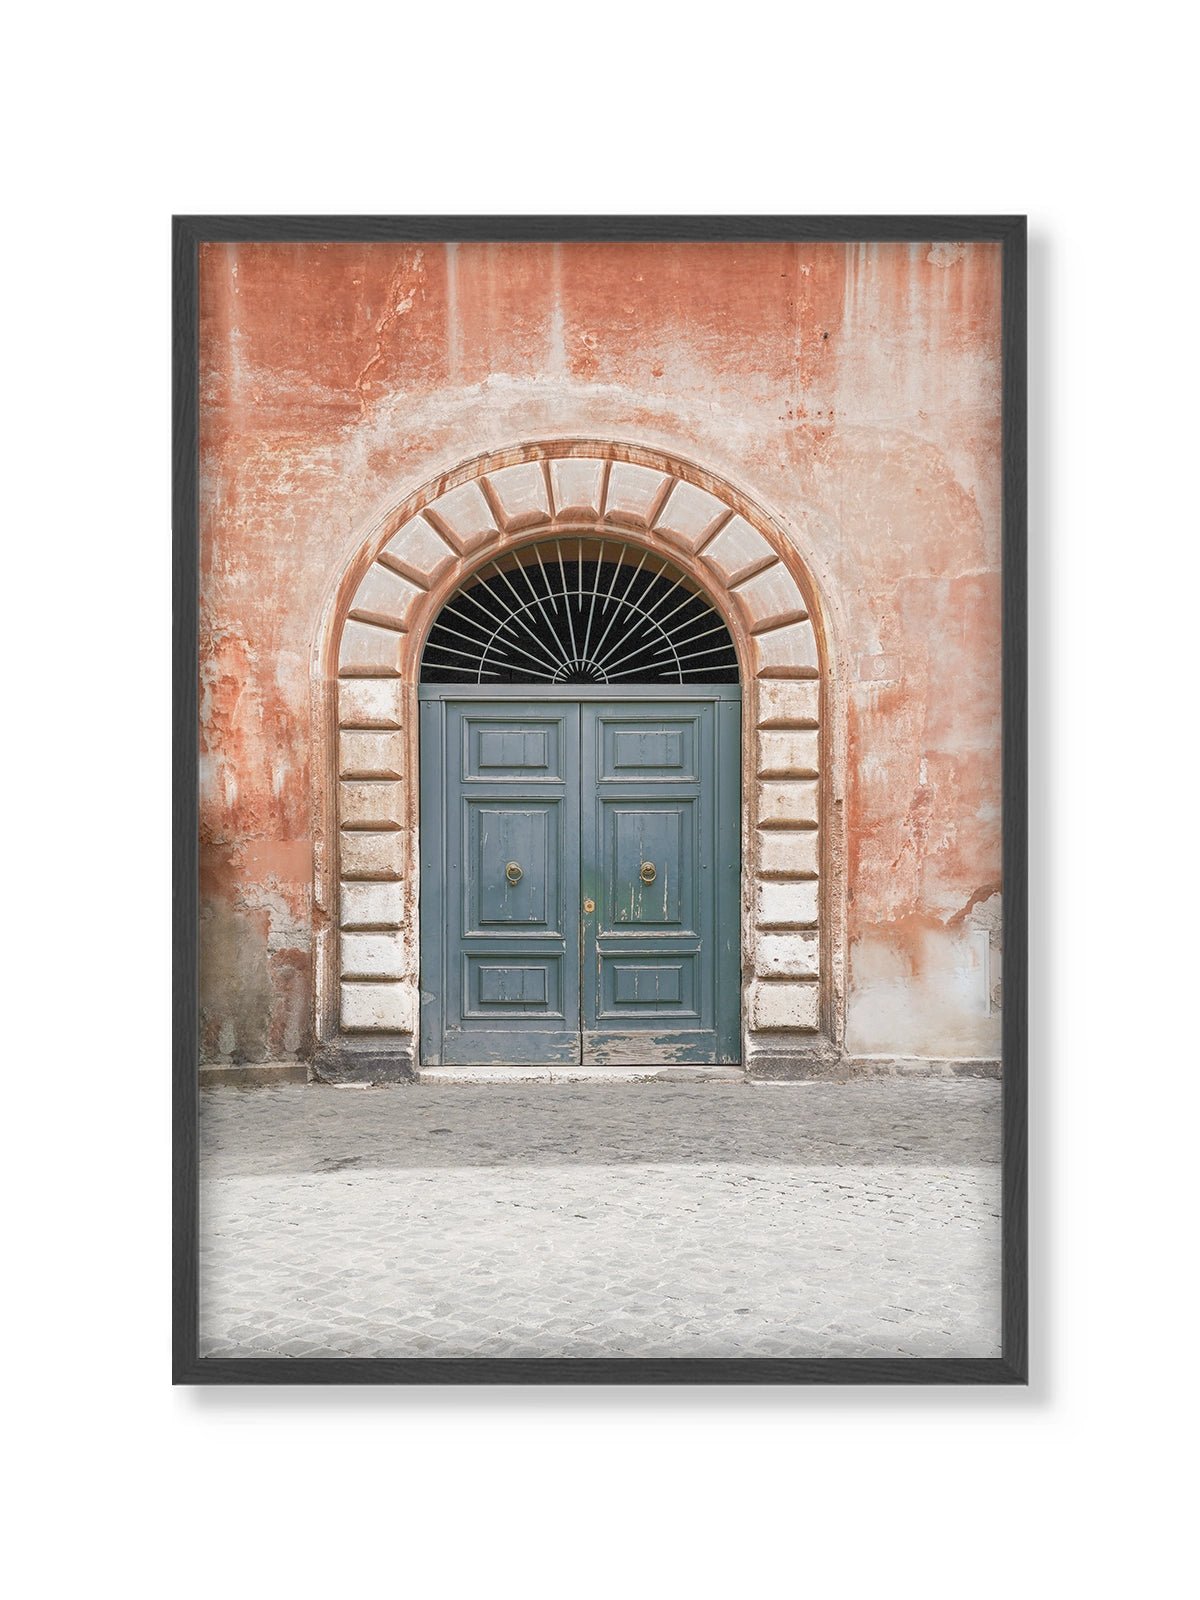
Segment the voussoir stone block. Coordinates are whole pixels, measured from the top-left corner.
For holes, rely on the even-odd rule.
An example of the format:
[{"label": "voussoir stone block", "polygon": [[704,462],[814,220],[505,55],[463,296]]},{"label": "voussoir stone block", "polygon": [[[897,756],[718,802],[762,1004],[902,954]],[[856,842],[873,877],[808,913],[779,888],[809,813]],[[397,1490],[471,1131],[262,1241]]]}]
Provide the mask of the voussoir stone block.
[{"label": "voussoir stone block", "polygon": [[402,629],[405,625],[405,617],[412,603],[422,592],[419,587],[386,566],[375,561],[368,570],[354,595],[349,614],[357,620]]},{"label": "voussoir stone block", "polygon": [[754,640],[757,659],[757,672],[758,676],[779,678],[816,677],[818,669],[817,641],[810,621],[801,621],[758,634]]},{"label": "voussoir stone block", "polygon": [[760,778],[813,777],[818,774],[818,735],[816,730],[795,729],[761,730],[757,737],[757,771]]},{"label": "voussoir stone block", "polygon": [[377,829],[398,828],[401,822],[403,807],[403,786],[400,782],[376,781],[341,781],[338,786],[338,821],[343,829]]},{"label": "voussoir stone block", "polygon": [[489,474],[487,480],[490,491],[499,507],[506,531],[522,530],[550,520],[551,513],[544,472],[540,461],[515,465]]},{"label": "voussoir stone block", "polygon": [[339,761],[340,775],[345,778],[401,778],[403,769],[403,735],[398,732],[372,731],[343,731],[339,736]]},{"label": "voussoir stone block", "polygon": [[817,877],[820,870],[820,837],[817,829],[769,829],[758,833],[758,871],[762,877]]},{"label": "voussoir stone block", "polygon": [[735,590],[734,599],[745,617],[751,632],[758,632],[807,618],[807,606],[797,583],[782,562],[777,562],[750,578]]},{"label": "voussoir stone block", "polygon": [[819,917],[819,886],[815,879],[792,881],[762,881],[757,886],[756,923],[761,928],[795,928],[816,927]]},{"label": "voussoir stone block", "polygon": [[397,532],[380,553],[380,559],[411,579],[426,586],[434,581],[456,561],[458,555],[446,539],[422,515],[411,519]]},{"label": "voussoir stone block", "polygon": [[754,959],[756,975],[762,978],[802,978],[817,977],[819,970],[819,932],[815,929],[784,932],[772,932],[759,934]]},{"label": "voussoir stone block", "polygon": [[339,655],[339,674],[345,676],[381,677],[399,677],[402,669],[405,636],[393,630],[354,620],[349,620],[344,624]]},{"label": "voussoir stone block", "polygon": [[635,526],[648,526],[659,498],[668,480],[667,475],[658,470],[626,462],[614,462],[610,472],[605,511],[607,516],[617,522]]},{"label": "voussoir stone block", "polygon": [[393,928],[402,926],[405,906],[403,884],[391,881],[362,880],[358,881],[344,881],[341,886],[340,926],[344,929],[364,928],[368,929]]},{"label": "voussoir stone block", "polygon": [[816,679],[762,679],[758,684],[757,721],[759,727],[816,727],[819,721],[820,701],[820,685]]},{"label": "voussoir stone block", "polygon": [[742,517],[736,514],[723,526],[703,552],[701,559],[714,570],[727,586],[737,584],[766,563],[776,561],[776,553],[765,538]]},{"label": "voussoir stone block", "polygon": [[750,999],[750,1020],[752,1028],[763,1031],[814,1030],[819,1026],[819,986],[814,982],[759,982],[752,985]]},{"label": "voussoir stone block", "polygon": [[341,1024],[345,1031],[412,1032],[415,1008],[411,984],[393,982],[356,983],[345,981],[341,987]]},{"label": "voussoir stone block", "polygon": [[402,876],[404,868],[404,835],[396,829],[380,832],[360,830],[342,832],[339,837],[338,852],[338,872],[342,879],[397,880]]},{"label": "voussoir stone block", "polygon": [[344,728],[364,728],[399,729],[402,725],[403,687],[397,679],[361,679],[345,679],[338,684],[338,713],[339,725]]},{"label": "voussoir stone block", "polygon": [[405,975],[405,953],[401,939],[393,932],[346,932],[341,934],[341,973],[344,978],[373,979],[398,979]]},{"label": "voussoir stone block", "polygon": [[462,554],[468,554],[490,540],[495,539],[500,531],[489,505],[477,480],[469,480],[461,485],[446,492],[427,508],[425,514],[447,537],[452,545]]},{"label": "voussoir stone block", "polygon": [[729,514],[728,507],[720,500],[703,489],[681,480],[676,482],[656,523],[656,532],[689,551],[694,551],[707,539],[714,525]]},{"label": "voussoir stone block", "polygon": [[758,819],[759,827],[816,825],[818,821],[819,783],[814,779],[772,780],[761,782],[758,787],[759,812]]},{"label": "voussoir stone block", "polygon": [[576,516],[590,520],[599,518],[602,513],[603,486],[606,464],[603,460],[587,458],[563,458],[550,461],[550,471],[556,518],[561,519]]}]

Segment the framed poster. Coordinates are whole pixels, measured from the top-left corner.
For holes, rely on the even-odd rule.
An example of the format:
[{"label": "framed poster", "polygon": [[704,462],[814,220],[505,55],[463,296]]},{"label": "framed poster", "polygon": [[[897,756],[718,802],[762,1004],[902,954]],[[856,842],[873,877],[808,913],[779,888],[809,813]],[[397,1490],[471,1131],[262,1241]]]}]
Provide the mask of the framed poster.
[{"label": "framed poster", "polygon": [[175,219],[175,1376],[187,1383],[1022,1383],[1026,1380],[1025,723],[1025,219],[1022,217],[187,217]]}]

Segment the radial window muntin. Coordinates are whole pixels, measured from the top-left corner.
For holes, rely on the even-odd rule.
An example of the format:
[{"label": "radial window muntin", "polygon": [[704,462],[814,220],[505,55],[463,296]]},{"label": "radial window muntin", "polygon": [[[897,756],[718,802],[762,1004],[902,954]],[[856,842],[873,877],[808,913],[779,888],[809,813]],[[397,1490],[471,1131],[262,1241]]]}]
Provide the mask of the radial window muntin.
[{"label": "radial window muntin", "polygon": [[473,574],[444,604],[428,636],[422,660],[422,683],[529,683],[534,684],[737,683],[737,656],[727,627],[705,592],[680,569],[652,551],[618,538],[564,538],[537,542],[494,559]]}]

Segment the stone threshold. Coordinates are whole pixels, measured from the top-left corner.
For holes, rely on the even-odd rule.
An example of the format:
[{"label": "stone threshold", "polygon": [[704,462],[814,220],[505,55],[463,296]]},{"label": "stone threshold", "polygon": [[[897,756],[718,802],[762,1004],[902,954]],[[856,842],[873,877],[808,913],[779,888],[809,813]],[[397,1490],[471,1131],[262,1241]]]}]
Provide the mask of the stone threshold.
[{"label": "stone threshold", "polygon": [[999,1079],[1003,1074],[999,1060],[874,1057],[815,1058],[808,1062],[786,1058],[774,1064],[769,1057],[759,1059],[748,1069],[733,1065],[716,1065],[490,1066],[486,1067],[434,1066],[411,1070],[407,1066],[385,1069],[376,1061],[355,1078],[326,1078],[306,1063],[297,1061],[236,1064],[207,1063],[199,1068],[199,1086],[251,1088],[310,1082],[348,1088],[363,1088],[416,1082],[429,1084],[534,1083],[746,1083],[750,1084],[834,1082],[891,1077],[962,1079],[967,1078]]},{"label": "stone threshold", "polygon": [[601,1083],[605,1084],[655,1082],[665,1083],[744,1082],[747,1075],[739,1065],[580,1065],[565,1066],[436,1066],[417,1068],[416,1079],[419,1083],[465,1084],[482,1083]]}]

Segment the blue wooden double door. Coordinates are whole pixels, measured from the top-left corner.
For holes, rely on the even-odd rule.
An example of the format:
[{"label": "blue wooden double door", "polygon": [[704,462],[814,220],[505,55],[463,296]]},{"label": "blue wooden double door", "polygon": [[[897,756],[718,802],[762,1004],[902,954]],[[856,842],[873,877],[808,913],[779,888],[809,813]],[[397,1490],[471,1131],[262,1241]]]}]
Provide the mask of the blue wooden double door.
[{"label": "blue wooden double door", "polygon": [[424,1064],[523,1065],[718,1063],[739,1059],[740,700],[736,687],[671,691],[658,684],[646,692],[568,686],[529,697],[512,690],[421,688],[421,1050]]}]

